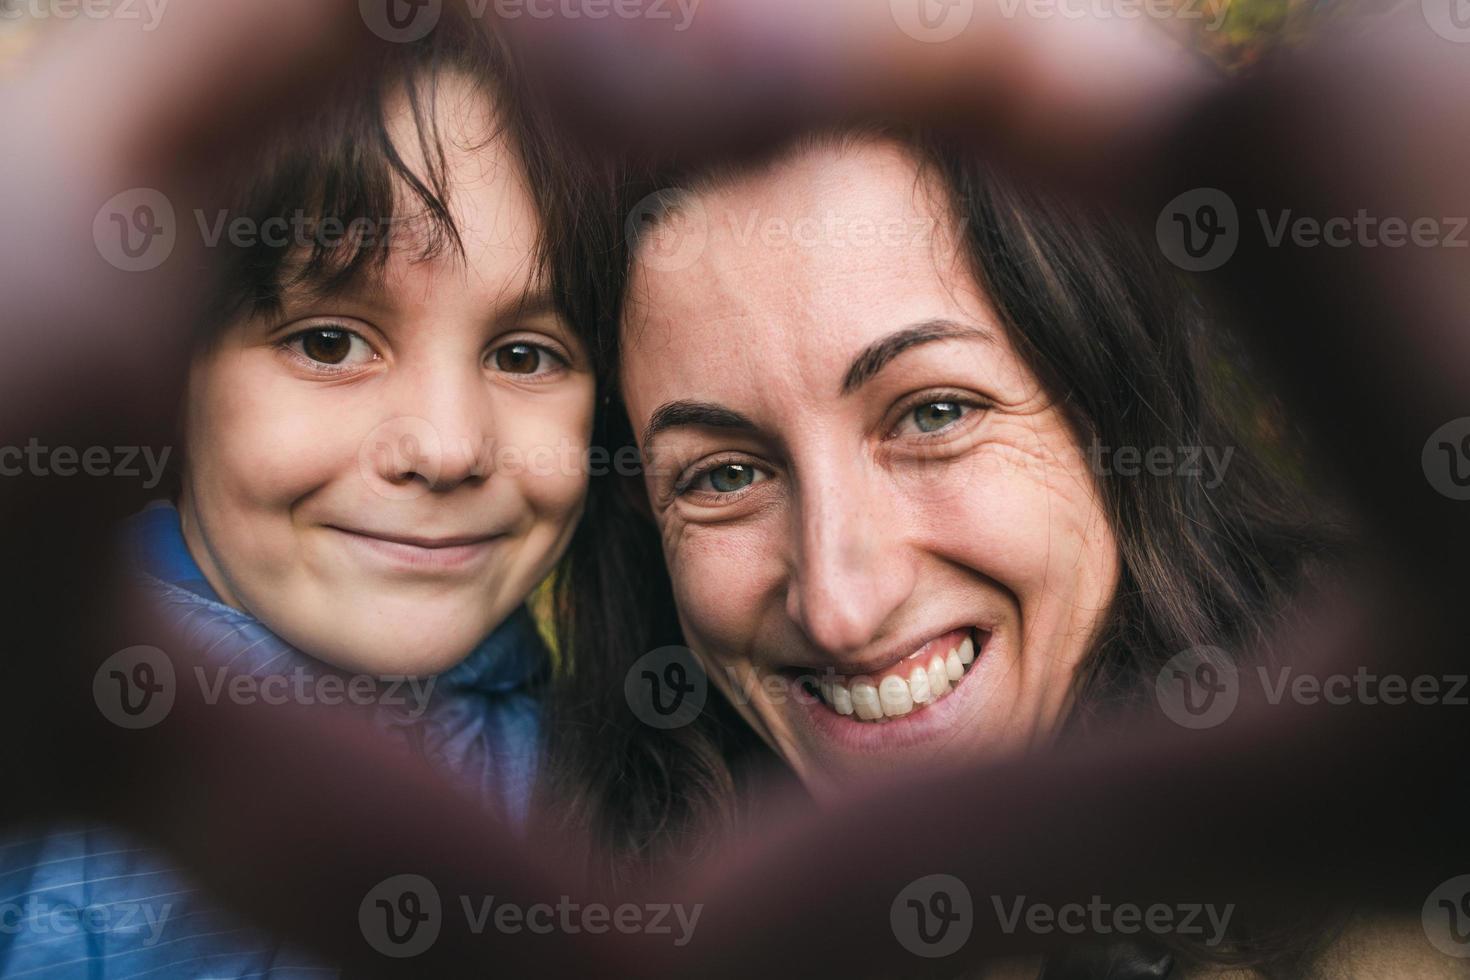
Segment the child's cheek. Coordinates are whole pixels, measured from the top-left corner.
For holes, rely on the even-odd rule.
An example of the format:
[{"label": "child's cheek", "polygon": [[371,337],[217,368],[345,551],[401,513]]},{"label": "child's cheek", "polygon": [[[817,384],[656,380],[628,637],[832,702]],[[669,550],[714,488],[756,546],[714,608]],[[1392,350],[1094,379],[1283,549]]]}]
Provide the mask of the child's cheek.
[{"label": "child's cheek", "polygon": [[269,384],[262,386],[226,386],[218,393],[215,411],[211,413],[214,423],[204,437],[216,440],[222,469],[228,474],[240,494],[261,507],[285,511],[299,499],[355,466],[355,444],[350,434],[356,429],[351,418],[337,406],[310,403],[300,392]]},{"label": "child's cheek", "polygon": [[[292,537],[293,506],[355,464],[351,434],[355,427],[351,416],[322,403],[327,391],[307,388],[294,379],[283,378],[271,351],[262,349],[226,349],[197,364],[191,378],[187,429],[186,466],[201,524],[217,539],[221,560],[274,568],[290,560],[296,549]],[[223,569],[232,577],[245,569]]]},{"label": "child's cheek", "polygon": [[569,524],[575,519],[585,499],[589,477],[589,447],[592,424],[593,398],[589,384],[586,391],[568,392],[566,397],[545,403],[539,411],[520,414],[506,431],[504,444],[508,450],[500,462],[506,475],[514,475],[524,498],[538,520]]}]

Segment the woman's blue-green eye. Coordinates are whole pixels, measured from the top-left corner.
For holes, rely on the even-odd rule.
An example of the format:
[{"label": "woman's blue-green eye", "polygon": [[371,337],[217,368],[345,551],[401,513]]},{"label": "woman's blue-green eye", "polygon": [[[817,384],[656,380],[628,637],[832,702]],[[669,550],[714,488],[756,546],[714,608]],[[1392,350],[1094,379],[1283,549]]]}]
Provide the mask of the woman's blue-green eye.
[{"label": "woman's blue-green eye", "polygon": [[710,487],[714,492],[723,494],[734,493],[754,484],[756,480],[756,470],[752,467],[740,464],[726,464],[711,470],[706,476]]},{"label": "woman's blue-green eye", "polygon": [[920,406],[913,413],[913,419],[919,431],[926,433],[936,432],[960,420],[964,413],[964,407],[956,403],[948,402],[936,402]]}]

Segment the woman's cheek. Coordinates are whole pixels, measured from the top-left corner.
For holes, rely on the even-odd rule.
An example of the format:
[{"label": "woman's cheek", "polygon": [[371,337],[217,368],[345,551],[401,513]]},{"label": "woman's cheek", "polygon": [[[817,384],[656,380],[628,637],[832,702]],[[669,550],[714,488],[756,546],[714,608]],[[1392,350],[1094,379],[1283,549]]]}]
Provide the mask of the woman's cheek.
[{"label": "woman's cheek", "polygon": [[1075,577],[1093,579],[1088,566],[1112,563],[1111,551],[1114,547],[1085,458],[1062,423],[1043,418],[1006,419],[998,419],[971,451],[948,468],[943,479],[931,480],[927,494],[908,494],[914,534],[951,560],[991,578],[1020,601],[1033,598]]},{"label": "woman's cheek", "polygon": [[771,601],[784,602],[784,595],[779,588],[780,556],[766,540],[767,531],[757,526],[689,526],[670,527],[665,535],[665,553],[677,604],[694,648],[721,657],[753,648],[751,640],[766,617],[763,605]]}]

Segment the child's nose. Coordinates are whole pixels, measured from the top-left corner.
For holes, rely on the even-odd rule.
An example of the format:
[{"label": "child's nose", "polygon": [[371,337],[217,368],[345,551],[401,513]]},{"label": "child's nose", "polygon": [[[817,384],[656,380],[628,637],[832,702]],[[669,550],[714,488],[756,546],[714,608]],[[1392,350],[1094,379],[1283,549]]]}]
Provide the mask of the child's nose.
[{"label": "child's nose", "polygon": [[495,443],[493,416],[484,394],[483,383],[477,378],[473,384],[458,384],[443,378],[410,405],[401,403],[398,411],[409,410],[379,427],[370,463],[377,476],[398,488],[415,484],[441,492],[471,481],[482,481],[492,474]]}]

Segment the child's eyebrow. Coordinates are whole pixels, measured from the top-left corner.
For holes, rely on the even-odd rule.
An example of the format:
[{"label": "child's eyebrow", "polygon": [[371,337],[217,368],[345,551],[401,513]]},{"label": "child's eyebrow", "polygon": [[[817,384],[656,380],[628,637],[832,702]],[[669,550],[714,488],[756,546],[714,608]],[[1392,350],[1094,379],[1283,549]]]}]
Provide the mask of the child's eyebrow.
[{"label": "child's eyebrow", "polygon": [[[288,276],[286,281],[277,288],[280,308],[285,314],[325,302],[348,301],[370,313],[390,314],[399,311],[402,304],[397,302],[379,275],[365,272],[347,279],[317,281]],[[562,310],[549,285],[534,284],[522,293],[496,305],[490,312],[493,319],[505,321],[546,317],[561,317]]]},{"label": "child's eyebrow", "polygon": [[282,311],[287,312],[325,302],[351,299],[354,303],[373,310],[383,311],[392,308],[391,297],[380,276],[364,269],[347,276],[335,276],[327,274],[308,274],[304,266],[288,264],[279,271],[274,286],[276,301]]},{"label": "child's eyebrow", "polygon": [[546,315],[559,315],[561,311],[550,290],[544,286],[531,288],[514,303],[508,305],[507,311],[510,316],[521,318],[528,318]]}]

